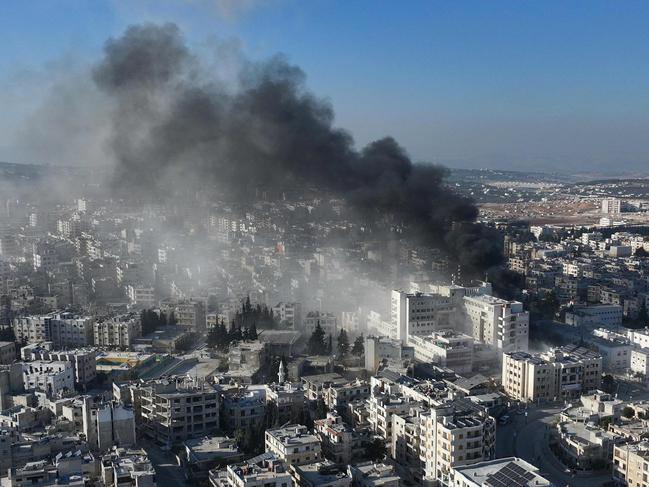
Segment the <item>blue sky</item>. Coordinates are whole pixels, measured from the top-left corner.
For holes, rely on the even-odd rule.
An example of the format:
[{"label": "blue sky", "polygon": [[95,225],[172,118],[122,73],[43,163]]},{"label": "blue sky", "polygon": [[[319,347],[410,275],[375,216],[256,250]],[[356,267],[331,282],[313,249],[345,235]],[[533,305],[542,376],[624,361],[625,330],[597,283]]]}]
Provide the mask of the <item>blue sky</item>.
[{"label": "blue sky", "polygon": [[[239,39],[245,54],[256,60],[281,52],[306,72],[311,90],[333,102],[337,115],[337,124],[350,130],[360,145],[387,134],[394,135],[416,159],[440,162],[453,166],[582,171],[612,169],[642,170],[649,167],[649,1],[521,1],[239,0],[4,0],[0,8],[0,80],[12,79],[19,73],[70,60],[96,60],[107,37],[119,35],[129,23],[174,21],[182,28],[190,44],[200,47],[208,38]],[[11,140],[0,135],[0,147],[11,153]]]}]

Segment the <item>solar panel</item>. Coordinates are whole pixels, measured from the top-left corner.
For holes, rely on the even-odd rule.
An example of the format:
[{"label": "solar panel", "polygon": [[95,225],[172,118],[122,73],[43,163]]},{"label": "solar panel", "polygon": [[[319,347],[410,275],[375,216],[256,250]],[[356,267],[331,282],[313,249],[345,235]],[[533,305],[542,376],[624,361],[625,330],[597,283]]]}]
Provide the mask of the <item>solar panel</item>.
[{"label": "solar panel", "polygon": [[530,481],[536,477],[535,473],[530,472],[513,462],[511,462],[506,465],[496,472],[487,477],[485,484],[490,487],[524,487],[528,486]]}]

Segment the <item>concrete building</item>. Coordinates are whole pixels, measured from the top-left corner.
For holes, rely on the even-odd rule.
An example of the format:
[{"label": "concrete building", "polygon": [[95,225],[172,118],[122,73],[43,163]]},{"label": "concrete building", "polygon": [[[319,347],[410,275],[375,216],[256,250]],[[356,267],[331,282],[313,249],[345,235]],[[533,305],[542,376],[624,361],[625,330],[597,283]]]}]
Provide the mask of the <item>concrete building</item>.
[{"label": "concrete building", "polygon": [[320,440],[323,456],[329,460],[339,464],[346,464],[351,463],[354,455],[354,431],[344,423],[342,417],[336,413],[328,412],[326,418],[314,421],[314,432]]},{"label": "concrete building", "polygon": [[345,467],[326,460],[324,461],[301,465],[290,465],[289,470],[292,476],[294,484],[303,487],[351,487],[351,479]]},{"label": "concrete building", "polygon": [[89,446],[93,450],[103,452],[115,447],[130,448],[136,445],[135,415],[133,410],[117,403],[100,403],[95,406],[87,395],[83,400],[82,410],[83,424],[83,431]]},{"label": "concrete building", "polygon": [[277,409],[278,416],[281,423],[288,421],[294,413],[303,409],[305,404],[305,391],[301,383],[289,383],[277,384],[273,383],[265,386],[265,394],[266,406],[272,402]]},{"label": "concrete building", "polygon": [[380,365],[384,363],[401,366],[405,363],[414,359],[414,351],[413,347],[404,345],[400,340],[390,338],[386,336],[369,336],[365,338],[364,353],[365,369],[371,373],[376,373]]},{"label": "concrete building", "polygon": [[475,341],[489,345],[504,352],[519,351],[527,351],[529,339],[529,313],[523,309],[523,304],[516,301],[507,301],[487,295],[465,296],[463,301],[464,312],[471,324],[473,337]]},{"label": "concrete building", "polygon": [[23,370],[24,386],[26,390],[38,390],[46,393],[48,398],[68,394],[74,392],[74,374],[72,364],[66,361],[33,361],[28,363],[23,363]]},{"label": "concrete building", "polygon": [[5,365],[10,364],[15,361],[16,357],[16,344],[13,342],[0,342],[0,364]]},{"label": "concrete building", "polygon": [[209,385],[197,385],[192,381],[188,380],[182,381],[158,380],[135,386],[139,397],[139,407],[142,420],[142,432],[161,445],[170,445],[190,438],[202,436],[219,429],[219,403],[217,391]]},{"label": "concrete building", "polygon": [[576,306],[570,311],[566,311],[565,320],[566,324],[577,327],[585,326],[586,327],[602,327],[610,329],[616,329],[621,328],[624,311],[623,306],[615,304],[598,304],[600,305],[580,306]]},{"label": "concrete building", "polygon": [[477,463],[469,466],[457,466],[452,469],[450,485],[457,487],[509,486],[514,487],[526,486],[545,487],[555,487],[551,482],[539,474],[538,468],[522,459],[515,457],[506,457]]},{"label": "concrete building", "polygon": [[357,379],[344,384],[334,383],[330,384],[329,387],[323,390],[323,398],[326,405],[329,410],[338,412],[346,416],[348,404],[354,401],[365,399],[370,396],[370,384],[366,381]]},{"label": "concrete building", "polygon": [[106,487],[122,487],[126,486],[139,487],[156,487],[156,473],[144,450],[130,450],[121,448],[103,457],[101,461],[101,480]]},{"label": "concrete building", "polygon": [[187,472],[190,482],[199,482],[208,478],[209,470],[228,464],[240,463],[244,458],[244,454],[238,450],[235,440],[227,437],[209,437],[205,437],[187,440],[183,443],[184,449],[184,453],[182,461]]},{"label": "concrete building", "polygon": [[223,427],[227,432],[232,433],[238,429],[244,429],[258,427],[262,425],[265,418],[265,403],[263,397],[255,392],[244,389],[233,388],[233,389],[222,392],[221,401],[223,405],[222,410],[222,415]]},{"label": "concrete building", "polygon": [[454,468],[493,459],[495,454],[496,430],[496,424],[495,419],[483,412],[475,412],[475,409],[466,409],[462,404],[448,403],[421,413],[420,418],[420,458],[422,462],[424,471],[424,482],[432,482],[436,481],[449,482]]},{"label": "concrete building", "polygon": [[310,434],[305,426],[295,424],[275,429],[270,429],[265,431],[265,442],[266,452],[272,453],[289,465],[301,465],[316,462],[322,460],[322,455],[320,442],[317,436]]},{"label": "concrete building", "polygon": [[21,351],[22,359],[28,361],[36,360],[47,361],[66,361],[71,363],[73,369],[75,384],[78,386],[85,386],[95,379],[97,373],[96,352],[94,349],[84,349],[64,351],[57,351],[52,349],[54,345],[53,342],[44,342],[24,346]]},{"label": "concrete building", "polygon": [[17,340],[29,343],[37,343],[51,340],[55,349],[65,349],[82,347],[93,344],[93,318],[80,316],[67,312],[36,316],[31,316],[15,318],[12,325]]},{"label": "concrete building", "polygon": [[396,338],[406,345],[408,336],[425,336],[439,330],[449,328],[451,324],[451,318],[456,309],[454,300],[450,297],[434,293],[408,293],[393,289],[391,296],[391,322],[396,332]]},{"label": "concrete building", "polygon": [[227,470],[227,476],[224,484],[220,480],[217,471],[210,471],[210,482],[213,487],[223,487],[226,485],[229,487],[292,487],[294,484],[285,462],[272,453],[265,453],[253,458],[242,464],[234,465],[228,465]]},{"label": "concrete building", "polygon": [[502,377],[502,384],[507,395],[514,399],[525,401],[545,400],[550,401],[560,398],[576,397],[582,394],[599,388],[602,371],[602,358],[600,354],[588,349],[574,345],[570,345],[539,354],[532,355],[526,352],[512,352],[503,354]]},{"label": "concrete building", "polygon": [[274,317],[281,323],[286,323],[293,329],[298,330],[302,330],[302,317],[301,304],[297,302],[280,302],[272,308]]},{"label": "concrete building", "polygon": [[352,485],[359,487],[400,487],[401,483],[401,477],[397,475],[393,467],[384,463],[366,462],[348,465],[348,473],[352,480]]},{"label": "concrete building", "polygon": [[432,333],[426,336],[408,336],[408,344],[413,347],[415,360],[426,363],[438,365],[442,367],[446,367],[460,374],[468,373],[472,371],[473,365],[473,337],[451,330],[440,330]]},{"label": "concrete building", "polygon": [[642,375],[646,377],[649,376],[649,349],[633,349],[631,352],[630,366],[630,370],[634,373]]},{"label": "concrete building", "polygon": [[94,344],[99,347],[112,347],[127,348],[131,346],[134,339],[142,336],[141,322],[138,316],[130,314],[117,316],[94,323]]}]

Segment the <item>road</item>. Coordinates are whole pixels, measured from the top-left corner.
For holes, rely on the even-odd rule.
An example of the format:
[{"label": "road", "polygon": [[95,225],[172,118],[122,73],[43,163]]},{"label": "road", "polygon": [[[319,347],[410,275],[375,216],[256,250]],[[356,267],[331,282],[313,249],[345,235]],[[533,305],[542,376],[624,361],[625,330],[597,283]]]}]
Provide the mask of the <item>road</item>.
[{"label": "road", "polygon": [[554,456],[549,447],[549,431],[561,408],[554,406],[541,408],[531,407],[528,411],[528,415],[512,415],[512,422],[506,425],[498,425],[496,453],[497,457],[518,456],[538,467],[542,475],[559,487],[565,486],[576,487],[594,487],[607,485],[611,480],[610,472],[588,474],[576,476],[565,472],[565,466]]},{"label": "road", "polygon": [[183,470],[177,463],[174,454],[170,451],[164,451],[149,441],[144,441],[140,440],[139,443],[147,453],[152,464],[156,472],[156,485],[159,487],[177,487],[185,485],[186,481]]}]

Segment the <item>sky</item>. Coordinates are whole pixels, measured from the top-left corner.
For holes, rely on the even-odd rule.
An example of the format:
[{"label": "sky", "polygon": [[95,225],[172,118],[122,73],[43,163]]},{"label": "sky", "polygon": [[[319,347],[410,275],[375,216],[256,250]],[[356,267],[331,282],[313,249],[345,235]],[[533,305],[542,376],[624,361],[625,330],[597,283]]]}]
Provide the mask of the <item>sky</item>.
[{"label": "sky", "polygon": [[454,167],[616,174],[649,173],[649,1],[566,1],[304,0],[3,0],[0,15],[0,160],[31,162],[24,146],[15,142],[15,132],[24,132],[25,121],[37,109],[44,91],[56,75],[96,61],[107,38],[120,35],[129,24],[144,22],[176,22],[191,46],[199,50],[214,40],[237,43],[248,58],[261,60],[279,52],[304,70],[310,90],[330,101],[336,111],[336,125],[351,131],[359,146],[386,135],[393,135],[416,160],[442,163]]}]

